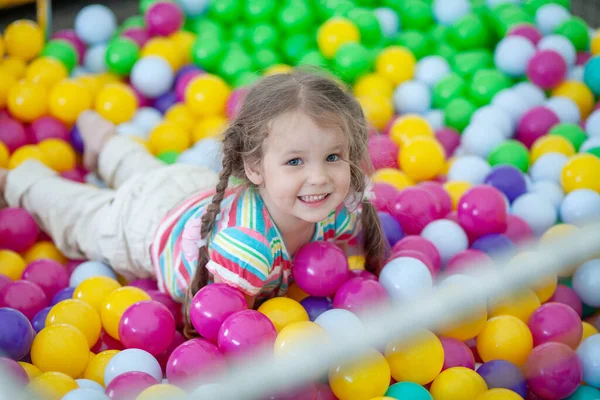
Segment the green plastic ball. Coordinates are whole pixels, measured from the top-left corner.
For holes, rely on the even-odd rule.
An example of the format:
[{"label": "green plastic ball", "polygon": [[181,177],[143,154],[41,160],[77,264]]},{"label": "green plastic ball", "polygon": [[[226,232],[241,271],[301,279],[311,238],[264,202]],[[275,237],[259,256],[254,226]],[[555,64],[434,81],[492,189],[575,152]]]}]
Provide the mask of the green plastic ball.
[{"label": "green plastic ball", "polygon": [[305,1],[301,0],[294,0],[296,1],[291,1],[280,9],[276,17],[278,29],[288,35],[292,35],[296,34],[305,33],[309,30],[314,23],[314,20],[312,11]]},{"label": "green plastic ball", "polygon": [[230,83],[235,81],[239,74],[252,70],[253,63],[252,62],[252,58],[245,52],[241,46],[235,46],[232,42],[229,48],[226,52],[219,68],[220,76]]},{"label": "green plastic ball", "polygon": [[450,29],[448,26],[439,24],[437,25],[436,25],[429,31],[429,35],[430,39],[437,43],[444,42],[446,42]]},{"label": "green plastic ball", "polygon": [[208,15],[213,18],[223,23],[237,23],[241,17],[242,7],[242,0],[211,0],[208,9]]},{"label": "green plastic ball", "polygon": [[334,16],[342,16],[346,17],[349,12],[356,7],[352,1],[348,0],[324,0],[317,3],[317,10],[318,16],[322,22]]},{"label": "green plastic ball", "polygon": [[465,79],[471,79],[474,73],[479,70],[493,67],[494,65],[493,55],[488,49],[481,49],[479,50],[474,50],[457,53],[451,62],[451,66],[453,71]]},{"label": "green plastic ball", "polygon": [[585,51],[589,49],[590,43],[589,31],[586,23],[581,17],[573,17],[565,21],[555,28],[554,33],[565,36],[566,38],[570,40],[575,47],[577,51]]},{"label": "green plastic ball", "polygon": [[477,106],[467,99],[459,97],[452,100],[448,103],[444,109],[444,121],[446,126],[453,128],[460,132],[462,132],[469,124],[472,116],[477,109]]},{"label": "green plastic ball", "polygon": [[144,27],[145,25],[145,20],[143,16],[139,15],[134,15],[136,16],[127,17],[121,25],[121,29],[126,29],[136,27]]},{"label": "green plastic ball", "polygon": [[117,38],[111,41],[107,47],[105,59],[107,68],[111,72],[121,76],[125,76],[129,74],[134,65],[139,58],[140,50],[136,42],[128,38]]},{"label": "green plastic ball", "polygon": [[207,18],[203,16],[201,16],[191,20],[191,32],[195,33],[204,40],[213,40],[213,38],[224,40],[226,36],[225,31],[222,26],[214,21]]},{"label": "green plastic ball", "polygon": [[455,23],[452,27],[449,33],[448,38],[450,44],[459,50],[466,50],[484,48],[488,46],[489,42],[489,36],[488,29],[481,19],[477,16],[473,14],[468,14]]},{"label": "green plastic ball", "polygon": [[238,24],[233,27],[231,35],[231,40],[238,43],[242,45],[247,45],[247,43],[246,39],[248,35],[249,31],[249,27],[243,24]]},{"label": "green plastic ball", "polygon": [[311,50],[301,57],[299,61],[298,65],[313,66],[322,68],[327,69],[328,67],[328,62],[321,54],[318,50]]},{"label": "green plastic ball", "polygon": [[263,48],[256,51],[253,57],[253,66],[255,70],[262,71],[275,64],[281,63],[281,59],[278,53],[272,49],[268,48]]},{"label": "green plastic ball", "polygon": [[360,76],[368,72],[372,66],[369,51],[362,44],[351,42],[341,46],[336,53],[333,60],[333,69],[341,78],[347,82],[352,83]]},{"label": "green plastic ball", "polygon": [[168,165],[172,165],[176,162],[178,158],[180,153],[176,151],[166,151],[161,153],[156,157],[163,162]]},{"label": "green plastic ball", "polygon": [[272,25],[268,24],[259,24],[249,28],[246,38],[248,46],[253,49],[268,48],[274,49],[278,44],[280,39],[280,35],[277,31]]},{"label": "green plastic ball", "polygon": [[404,29],[413,29],[423,31],[427,31],[434,25],[432,6],[425,1],[419,0],[404,0],[399,4],[403,30]]},{"label": "green plastic ball", "polygon": [[450,63],[451,63],[458,52],[454,47],[445,42],[439,42],[435,48],[433,52],[433,54],[438,55],[444,58]]},{"label": "green plastic ball", "polygon": [[277,2],[270,0],[246,0],[244,6],[244,16],[247,21],[252,24],[261,23],[267,23],[273,20],[277,9]]},{"label": "green plastic ball", "polygon": [[439,109],[445,108],[452,100],[463,97],[465,95],[467,87],[465,80],[455,73],[450,73],[437,82],[433,89],[433,104],[434,108]]},{"label": "green plastic ball", "polygon": [[572,395],[566,398],[566,400],[593,400],[600,399],[600,392],[598,389],[588,386],[580,386]]},{"label": "green plastic ball", "polygon": [[494,8],[491,13],[491,22],[497,36],[499,37],[503,37],[515,26],[521,24],[533,24],[534,22],[533,17],[517,5],[505,3]]},{"label": "green plastic ball", "polygon": [[293,65],[297,65],[300,60],[307,52],[311,50],[316,49],[316,45],[314,37],[308,35],[302,34],[298,34],[289,37],[284,40],[281,47],[283,57],[289,64]]},{"label": "green plastic ball", "polygon": [[78,55],[76,50],[73,45],[65,40],[59,39],[49,40],[39,56],[53,58],[61,62],[65,67],[69,73],[70,73],[77,64],[78,60]]},{"label": "green plastic ball", "polygon": [[588,149],[586,152],[594,155],[599,158],[600,158],[600,147],[596,147],[594,148]]},{"label": "green plastic ball", "polygon": [[238,88],[248,86],[260,79],[260,75],[257,74],[253,72],[246,71],[241,73],[237,76],[233,82],[233,86],[234,88]]},{"label": "green plastic ball", "polygon": [[587,135],[583,129],[577,124],[569,123],[561,123],[552,127],[548,133],[550,135],[556,135],[561,136],[568,140],[574,147],[577,152],[581,146],[587,139]]},{"label": "green plastic ball", "polygon": [[489,155],[488,160],[489,164],[493,167],[493,166],[505,164],[512,165],[525,173],[528,171],[529,165],[529,154],[527,149],[521,142],[511,139],[510,139],[496,147]]},{"label": "green plastic ball", "polygon": [[383,36],[380,23],[373,11],[363,8],[356,8],[348,12],[347,18],[356,25],[359,30],[361,42],[366,46],[371,47],[377,45],[381,42]]},{"label": "green plastic ball", "polygon": [[534,16],[539,8],[547,4],[557,4],[563,6],[566,10],[570,11],[571,9],[570,0],[525,0],[523,3],[523,7],[525,11],[527,11],[530,15]]},{"label": "green plastic ball", "polygon": [[209,72],[213,72],[217,70],[220,65],[225,53],[226,45],[221,39],[215,37],[210,40],[206,40],[201,37],[198,37],[192,46],[192,60],[194,64]]},{"label": "green plastic ball", "polygon": [[504,89],[508,88],[513,85],[511,79],[500,71],[493,69],[481,69],[474,73],[469,89],[469,98],[479,107],[489,104],[497,93]]},{"label": "green plastic ball", "polygon": [[406,30],[398,34],[396,44],[409,49],[418,60],[434,53],[435,49],[435,43],[431,40],[427,34],[414,30]]},{"label": "green plastic ball", "polygon": [[140,0],[139,7],[140,14],[145,15],[148,9],[154,4],[163,0]]}]

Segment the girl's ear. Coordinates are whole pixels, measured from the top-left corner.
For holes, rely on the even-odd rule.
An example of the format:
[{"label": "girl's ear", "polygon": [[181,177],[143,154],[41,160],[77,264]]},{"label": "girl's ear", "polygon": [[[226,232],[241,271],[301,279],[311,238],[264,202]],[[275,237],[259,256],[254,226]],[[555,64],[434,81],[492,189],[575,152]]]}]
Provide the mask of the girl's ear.
[{"label": "girl's ear", "polygon": [[260,169],[259,163],[252,165],[245,161],[244,162],[244,167],[245,173],[247,177],[254,185],[259,186],[263,184],[264,180],[263,175]]}]

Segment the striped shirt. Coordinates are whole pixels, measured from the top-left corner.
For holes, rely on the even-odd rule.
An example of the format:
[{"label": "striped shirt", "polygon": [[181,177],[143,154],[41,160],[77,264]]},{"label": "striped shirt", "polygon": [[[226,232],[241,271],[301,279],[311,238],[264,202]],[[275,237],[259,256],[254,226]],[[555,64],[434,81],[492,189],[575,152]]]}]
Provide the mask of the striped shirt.
[{"label": "striped shirt", "polygon": [[[277,296],[285,295],[292,278],[292,260],[285,247],[281,234],[272,219],[258,191],[250,187],[236,187],[228,190],[221,204],[221,210],[216,220],[214,229],[207,241],[210,260],[207,265],[211,281],[216,275],[224,282],[250,296],[256,296],[258,302]],[[169,293],[176,301],[183,301],[188,287],[196,269],[198,258],[198,248],[203,244],[200,235],[201,219],[214,194],[214,189],[197,195],[182,203],[168,214],[159,225],[151,249],[153,262],[159,287],[164,292]],[[317,223],[312,241],[349,241],[355,238],[359,230],[359,211],[350,212],[341,204],[324,220]]]}]

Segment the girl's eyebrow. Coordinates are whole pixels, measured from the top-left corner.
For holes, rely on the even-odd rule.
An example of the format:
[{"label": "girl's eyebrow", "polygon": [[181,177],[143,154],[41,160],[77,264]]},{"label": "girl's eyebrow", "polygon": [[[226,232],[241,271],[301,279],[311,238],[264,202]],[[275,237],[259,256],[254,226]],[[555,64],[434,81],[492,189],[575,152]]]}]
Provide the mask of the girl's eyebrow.
[{"label": "girl's eyebrow", "polygon": [[[345,148],[346,147],[342,144],[337,143],[329,147],[327,152],[330,153],[342,153]],[[291,149],[282,153],[283,158],[284,157],[302,155],[304,152],[304,150],[295,149]]]}]

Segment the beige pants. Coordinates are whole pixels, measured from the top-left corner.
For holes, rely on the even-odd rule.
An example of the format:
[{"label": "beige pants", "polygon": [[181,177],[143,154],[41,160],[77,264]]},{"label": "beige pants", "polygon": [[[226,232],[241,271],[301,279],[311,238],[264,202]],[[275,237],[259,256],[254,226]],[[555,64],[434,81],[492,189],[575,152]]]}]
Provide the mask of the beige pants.
[{"label": "beige pants", "polygon": [[73,182],[62,178],[39,162],[30,159],[9,173],[5,193],[6,200],[11,207],[23,207],[32,214],[42,229],[50,235],[59,249],[69,258],[101,260],[108,263],[119,273],[128,279],[154,277],[154,272],[150,255],[150,246],[159,223],[170,210],[194,193],[216,186],[218,175],[207,168],[190,165],[176,165],[168,166],[148,153],[142,146],[125,137],[116,136],[108,142],[99,157],[99,175],[112,189],[99,189],[90,185]]}]

